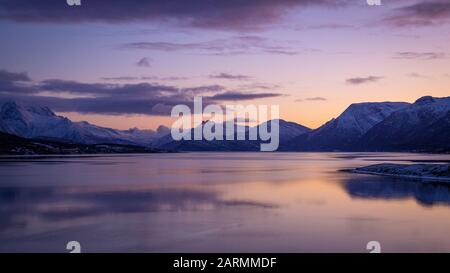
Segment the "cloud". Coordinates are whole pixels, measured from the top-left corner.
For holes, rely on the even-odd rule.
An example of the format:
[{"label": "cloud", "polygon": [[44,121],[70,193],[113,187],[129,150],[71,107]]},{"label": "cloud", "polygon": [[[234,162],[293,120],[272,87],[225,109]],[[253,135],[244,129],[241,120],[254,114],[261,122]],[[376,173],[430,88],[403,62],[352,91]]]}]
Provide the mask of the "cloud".
[{"label": "cloud", "polygon": [[145,58],[141,58],[136,64],[138,67],[149,67],[151,66],[150,62],[151,64],[151,60],[147,57],[143,57]]},{"label": "cloud", "polygon": [[41,91],[47,91],[55,93],[68,93],[81,95],[85,94],[89,94],[97,96],[104,96],[108,95],[121,96],[134,96],[157,95],[164,93],[174,93],[179,92],[179,88],[172,86],[153,84],[147,83],[125,84],[94,83],[85,83],[56,79],[41,81],[38,86]]},{"label": "cloud", "polygon": [[31,85],[29,83],[31,80],[27,74],[28,73],[20,73],[12,72],[4,70],[0,70],[0,93],[8,92],[21,93],[33,93],[38,91]]},{"label": "cloud", "polygon": [[346,24],[332,23],[328,23],[326,24],[321,24],[313,25],[302,27],[297,28],[297,30],[328,30],[347,29],[354,29],[358,27],[352,25]]},{"label": "cloud", "polygon": [[[0,94],[0,101],[13,100],[21,101],[49,107],[51,109],[57,112],[75,112],[85,114],[127,115],[139,114],[148,115],[170,115],[170,110],[174,105],[182,104],[192,108],[193,106],[193,99],[182,94],[166,95],[159,95],[143,97],[137,97],[131,96],[127,97],[119,96],[90,97],[74,98],[51,96],[28,95],[12,94],[4,95]],[[207,99],[204,103],[210,103]]]},{"label": "cloud", "polygon": [[307,98],[304,100],[311,101],[325,101],[328,99],[321,97],[313,97],[311,98]]},{"label": "cloud", "polygon": [[382,79],[384,77],[374,76],[369,76],[367,77],[360,77],[350,78],[346,80],[346,83],[349,84],[354,85],[358,85],[368,83],[376,82]]},{"label": "cloud", "polygon": [[327,101],[327,99],[323,97],[310,97],[312,98],[299,99],[295,100],[298,102],[309,101]]},{"label": "cloud", "polygon": [[413,72],[414,73],[408,73],[407,76],[414,78],[420,78],[427,79],[431,77],[417,73]]},{"label": "cloud", "polygon": [[28,73],[19,73],[11,72],[4,70],[0,70],[0,81],[8,81],[12,82],[23,81],[29,81],[31,80],[27,74]]},{"label": "cloud", "polygon": [[282,45],[279,43],[264,37],[253,35],[247,35],[243,36],[237,36],[228,38],[199,42],[184,43],[170,42],[137,42],[127,43],[120,46],[121,49],[146,50],[155,51],[176,52],[174,51],[191,52],[200,54],[221,55],[227,56],[229,55],[252,54],[257,54],[264,53],[282,55],[296,55],[302,53],[296,49],[295,49],[286,45]]},{"label": "cloud", "polygon": [[277,97],[281,96],[284,94],[276,93],[245,93],[233,91],[229,91],[224,93],[214,95],[214,96],[210,97],[211,100],[224,101],[225,101],[248,100]]},{"label": "cloud", "polygon": [[436,0],[438,1],[423,1],[396,9],[393,14],[387,17],[384,21],[390,25],[401,27],[408,27],[429,26],[439,24],[448,23],[450,19],[450,2],[441,0],[442,1]]},{"label": "cloud", "polygon": [[[2,232],[7,229],[15,228],[19,225],[25,227],[31,226],[37,221],[43,221],[50,225],[56,225],[64,221],[72,221],[85,218],[100,217],[113,214],[128,214],[158,212],[172,212],[176,213],[185,212],[191,213],[197,211],[221,211],[225,208],[231,208],[231,210],[238,210],[242,207],[257,209],[276,209],[280,207],[277,203],[261,202],[249,199],[227,199],[218,191],[214,191],[204,187],[197,189],[181,189],[165,187],[154,187],[147,189],[131,185],[127,187],[109,188],[93,188],[87,191],[81,187],[57,187],[53,186],[31,187],[22,187],[18,186],[4,187],[0,196],[0,207],[5,209],[0,210],[0,215],[2,220],[0,228]],[[58,204],[65,204],[70,203],[62,209]],[[23,203],[22,197],[30,201]],[[92,232],[87,229],[87,233]]]},{"label": "cloud", "polygon": [[442,52],[396,52],[394,56],[395,59],[411,59],[426,60],[430,60],[441,59],[446,58],[446,54]]},{"label": "cloud", "polygon": [[281,86],[277,84],[263,83],[259,83],[255,82],[257,83],[252,83],[243,85],[239,85],[239,89],[246,90],[253,90],[257,89],[262,90],[271,90],[281,88]]},{"label": "cloud", "polygon": [[185,93],[190,93],[194,95],[200,94],[211,93],[215,93],[220,92],[225,90],[225,87],[224,87],[220,85],[208,85],[204,86],[200,86],[196,87],[184,88],[181,90]]},{"label": "cloud", "polygon": [[249,80],[250,78],[250,77],[246,75],[234,74],[224,73],[220,73],[218,74],[214,74],[209,76],[209,78],[214,79],[218,79],[235,80],[241,80],[239,81],[245,80]]},{"label": "cloud", "polygon": [[207,85],[191,87],[185,87],[181,88],[169,85],[146,83],[120,84],[100,83],[84,83],[72,81],[54,79],[52,80],[47,80],[40,82],[38,86],[41,91],[44,91],[56,93],[67,93],[81,95],[105,96],[128,97],[162,96],[166,94],[181,94],[196,95],[208,93],[217,93],[225,90],[225,87],[218,85]]},{"label": "cloud", "polygon": [[99,79],[106,81],[118,82],[137,81],[141,80],[144,81],[149,81],[147,80],[156,81],[176,81],[187,80],[190,78],[186,77],[182,77],[172,76],[168,77],[148,76],[143,76],[139,77],[133,76],[118,76],[114,77],[102,77]]},{"label": "cloud", "polygon": [[135,81],[140,79],[139,77],[129,76],[120,76],[116,77],[103,77],[100,79],[107,81]]},{"label": "cloud", "polygon": [[149,76],[143,76],[139,79],[144,80],[152,80],[169,81],[177,81],[188,80],[191,78],[187,77],[171,76],[167,77]]},{"label": "cloud", "polygon": [[213,0],[157,0],[137,1],[115,0],[95,0],[83,1],[82,6],[74,8],[67,6],[66,1],[54,0],[37,1],[33,0],[3,0],[0,4],[0,19],[9,20],[19,22],[58,23],[100,22],[111,23],[133,23],[137,22],[154,23],[161,23],[207,29],[244,30],[260,28],[280,21],[285,13],[296,8],[304,8],[310,6],[335,6],[342,5],[347,1],[325,0]]},{"label": "cloud", "polygon": [[22,85],[15,80],[26,81],[30,79],[24,74],[2,71],[2,80],[0,80],[0,101],[17,100],[47,106],[58,112],[75,112],[87,114],[93,113],[98,114],[121,115],[135,114],[156,115],[169,115],[173,106],[181,104],[193,107],[193,96],[203,96],[204,104],[218,103],[224,100],[245,100],[274,97],[281,95],[274,93],[249,93],[231,92],[221,85],[211,85],[188,87],[179,87],[168,85],[144,83],[123,84],[111,83],[87,83],[57,79],[52,79],[26,85]]}]

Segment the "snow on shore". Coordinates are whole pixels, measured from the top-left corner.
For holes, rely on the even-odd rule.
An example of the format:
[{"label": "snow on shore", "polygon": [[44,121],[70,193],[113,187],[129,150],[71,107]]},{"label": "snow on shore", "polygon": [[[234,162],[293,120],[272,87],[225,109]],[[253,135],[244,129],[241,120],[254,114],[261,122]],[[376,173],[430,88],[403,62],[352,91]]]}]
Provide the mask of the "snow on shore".
[{"label": "snow on shore", "polygon": [[349,172],[357,173],[389,176],[409,178],[417,179],[446,181],[450,182],[450,164],[402,164],[382,163],[353,169]]}]

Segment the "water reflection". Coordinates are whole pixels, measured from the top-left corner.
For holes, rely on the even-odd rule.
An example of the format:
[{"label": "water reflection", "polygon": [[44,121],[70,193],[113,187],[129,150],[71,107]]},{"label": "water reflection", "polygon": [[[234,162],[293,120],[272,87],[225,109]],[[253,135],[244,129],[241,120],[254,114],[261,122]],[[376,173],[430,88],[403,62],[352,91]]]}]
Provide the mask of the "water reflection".
[{"label": "water reflection", "polygon": [[443,182],[427,182],[415,180],[385,177],[354,174],[351,178],[344,182],[344,188],[349,195],[355,198],[378,199],[403,199],[414,198],[420,205],[427,206],[437,205],[437,204],[450,206],[450,184]]},{"label": "water reflection", "polygon": [[0,163],[0,252],[65,252],[66,242],[73,240],[80,241],[85,252],[243,252],[335,252],[366,252],[366,243],[371,240],[383,242],[383,251],[450,251],[449,219],[450,190],[448,184],[419,182],[341,172],[337,170],[373,164],[381,160],[388,162],[396,160],[449,160],[442,155],[320,153],[182,153],[178,154],[165,154],[76,158],[52,158]]},{"label": "water reflection", "polygon": [[56,221],[69,220],[84,217],[100,216],[106,214],[183,211],[211,210],[227,207],[237,207],[241,206],[266,209],[277,208],[276,204],[239,199],[222,199],[219,192],[195,189],[179,189],[161,188],[147,189],[113,188],[98,190],[93,190],[88,188],[66,187],[41,187],[37,188],[31,187],[9,187],[0,189],[0,229],[5,229],[9,227],[18,227],[27,225],[27,219],[39,218],[48,221]]}]

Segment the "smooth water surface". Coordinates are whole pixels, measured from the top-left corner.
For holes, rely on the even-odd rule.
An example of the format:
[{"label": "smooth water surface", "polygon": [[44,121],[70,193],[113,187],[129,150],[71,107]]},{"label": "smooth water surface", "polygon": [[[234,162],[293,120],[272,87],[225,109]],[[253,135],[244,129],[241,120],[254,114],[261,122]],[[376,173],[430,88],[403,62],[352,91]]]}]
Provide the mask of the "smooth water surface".
[{"label": "smooth water surface", "polygon": [[450,252],[450,184],[347,173],[338,170],[384,162],[406,163],[450,160],[450,155],[437,155],[386,153],[182,153],[176,154],[40,157],[30,158],[0,157],[0,252],[66,252],[67,241],[79,241],[84,252],[366,252],[366,242],[375,240],[381,243],[383,252]]}]

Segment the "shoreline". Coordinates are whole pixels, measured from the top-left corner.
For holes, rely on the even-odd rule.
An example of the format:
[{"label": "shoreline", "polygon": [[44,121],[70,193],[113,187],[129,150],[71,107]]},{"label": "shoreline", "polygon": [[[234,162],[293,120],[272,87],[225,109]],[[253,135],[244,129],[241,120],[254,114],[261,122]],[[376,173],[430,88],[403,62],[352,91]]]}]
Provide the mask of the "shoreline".
[{"label": "shoreline", "polygon": [[424,182],[428,181],[439,182],[449,182],[450,184],[450,178],[435,177],[427,176],[404,175],[394,174],[390,174],[378,172],[363,171],[357,170],[342,170],[349,172],[359,174],[365,174],[382,176],[398,178],[405,178],[413,180],[425,180]]},{"label": "shoreline", "polygon": [[353,173],[362,174],[385,176],[398,178],[402,178],[418,180],[433,181],[446,182],[450,182],[450,164],[435,163],[433,164],[429,163],[425,164],[403,164],[383,163],[372,165],[351,169],[341,170]]}]

